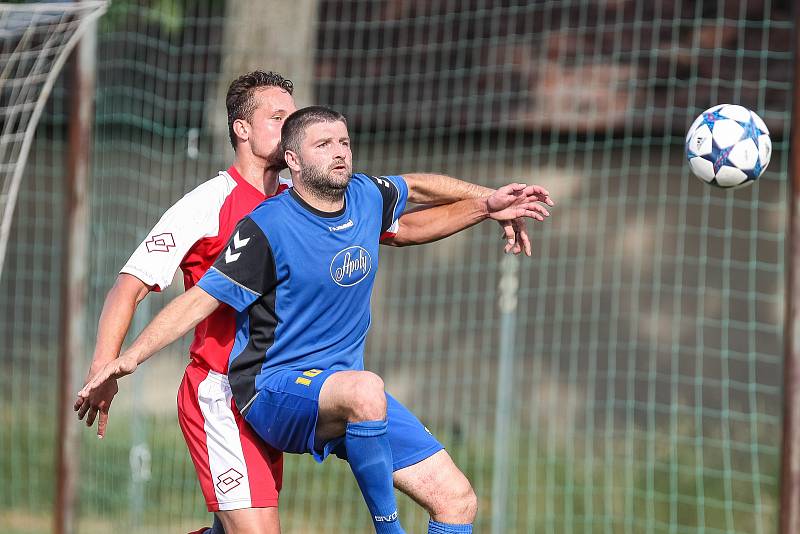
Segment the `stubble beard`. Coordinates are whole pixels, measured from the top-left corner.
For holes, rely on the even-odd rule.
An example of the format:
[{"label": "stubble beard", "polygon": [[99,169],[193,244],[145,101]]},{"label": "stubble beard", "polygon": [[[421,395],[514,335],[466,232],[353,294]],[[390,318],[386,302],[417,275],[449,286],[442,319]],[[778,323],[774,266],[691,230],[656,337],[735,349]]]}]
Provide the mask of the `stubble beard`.
[{"label": "stubble beard", "polygon": [[310,194],[321,200],[332,202],[336,202],[340,200],[344,197],[345,191],[351,179],[351,169],[347,169],[346,178],[342,180],[338,176],[334,178],[332,171],[326,172],[320,168],[311,166],[307,166],[302,169],[300,178]]}]

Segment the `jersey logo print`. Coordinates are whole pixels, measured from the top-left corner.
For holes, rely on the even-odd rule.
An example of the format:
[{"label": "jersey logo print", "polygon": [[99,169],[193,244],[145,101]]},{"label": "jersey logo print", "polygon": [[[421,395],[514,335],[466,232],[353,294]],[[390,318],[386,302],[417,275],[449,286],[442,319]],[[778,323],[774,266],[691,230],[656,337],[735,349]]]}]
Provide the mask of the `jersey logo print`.
[{"label": "jersey logo print", "polygon": [[379,184],[388,189],[390,189],[392,186],[391,182],[390,182],[382,177],[378,177],[374,179],[379,183]]},{"label": "jersey logo print", "polygon": [[349,218],[347,222],[340,225],[331,227],[331,226],[328,227],[331,232],[334,232],[344,230],[350,228],[354,226],[353,220]]},{"label": "jersey logo print", "polygon": [[162,233],[151,237],[145,244],[148,252],[169,252],[169,249],[176,246],[173,235],[170,233]]},{"label": "jersey logo print", "polygon": [[250,238],[239,240],[239,232],[237,231],[233,237],[233,241],[230,247],[226,249],[225,256],[225,260],[226,264],[237,261],[240,256],[242,252],[233,252],[239,250],[248,244],[250,240]]},{"label": "jersey logo print", "polygon": [[371,270],[371,256],[367,250],[359,246],[351,246],[337,253],[332,260],[330,266],[330,273],[335,283],[340,286],[345,287],[349,287],[357,284],[366,278]]}]

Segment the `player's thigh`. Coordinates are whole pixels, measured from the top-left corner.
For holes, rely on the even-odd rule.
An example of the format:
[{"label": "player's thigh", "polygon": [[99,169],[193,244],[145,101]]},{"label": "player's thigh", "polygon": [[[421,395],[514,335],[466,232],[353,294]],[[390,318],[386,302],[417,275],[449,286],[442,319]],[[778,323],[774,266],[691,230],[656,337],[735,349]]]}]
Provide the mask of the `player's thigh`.
[{"label": "player's thigh", "polygon": [[444,522],[457,523],[471,522],[474,518],[477,505],[475,495],[467,478],[458,468],[444,449],[421,461],[394,472],[394,481],[395,487],[410,497],[427,510],[435,520]]},{"label": "player's thigh", "polygon": [[226,534],[280,534],[280,528],[279,515],[277,507],[268,507],[266,508],[249,508],[215,512],[222,523]]},{"label": "player's thigh", "polygon": [[178,393],[178,417],[209,511],[249,508],[276,507],[278,503],[278,495],[282,482],[283,460],[281,453],[265,444],[244,421],[234,405],[227,378],[220,374],[194,368],[189,365]]}]

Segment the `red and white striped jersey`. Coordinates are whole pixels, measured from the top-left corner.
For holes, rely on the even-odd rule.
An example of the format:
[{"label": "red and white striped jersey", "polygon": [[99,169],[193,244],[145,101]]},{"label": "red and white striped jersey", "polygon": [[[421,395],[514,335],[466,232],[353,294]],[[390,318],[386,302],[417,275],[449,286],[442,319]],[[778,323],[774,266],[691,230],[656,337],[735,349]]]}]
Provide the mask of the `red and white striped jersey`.
[{"label": "red and white striped jersey", "polygon": [[[134,252],[120,272],[134,275],[157,292],[165,289],[171,282],[178,267],[182,270],[186,290],[193,287],[211,265],[225,246],[238,222],[267,197],[243,179],[232,165],[227,171],[221,171],[218,176],[207,181],[188,193],[167,210],[145,239]],[[227,374],[228,360],[235,336],[235,311],[223,303],[216,311],[196,326],[193,342],[190,347],[190,357],[196,364],[219,373]],[[291,187],[291,181],[281,178],[276,195]]]}]

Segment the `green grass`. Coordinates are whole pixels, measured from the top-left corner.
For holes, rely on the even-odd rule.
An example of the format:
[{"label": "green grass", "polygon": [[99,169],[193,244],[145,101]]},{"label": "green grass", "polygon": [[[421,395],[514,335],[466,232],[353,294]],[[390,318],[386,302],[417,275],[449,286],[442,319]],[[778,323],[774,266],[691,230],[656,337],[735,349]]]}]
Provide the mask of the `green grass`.
[{"label": "green grass", "polygon": [[[700,449],[691,441],[635,433],[584,447],[575,444],[591,442],[579,439],[554,445],[550,436],[525,433],[515,437],[520,452],[509,476],[508,532],[574,533],[617,532],[687,533],[773,532],[776,524],[778,455],[766,444],[758,455],[760,472],[754,473],[752,450],[720,452],[713,433],[705,429]],[[178,532],[198,528],[209,520],[177,422],[171,417],[144,417],[137,423],[117,413],[112,419],[106,439],[99,442],[91,431],[82,431],[79,532],[126,532],[135,524],[149,532]],[[308,456],[286,455],[285,486],[281,495],[281,516],[284,533],[327,532],[372,532],[365,505],[346,463],[332,457],[319,466]],[[23,427],[25,432],[3,433],[7,450],[0,458],[0,470],[5,474],[15,473],[0,488],[0,521],[8,534],[29,534],[49,531],[54,481],[53,460],[55,444],[54,425],[22,425],[18,414],[6,410],[2,417],[3,428]],[[469,441],[439,434],[475,486],[481,504],[476,532],[487,532],[490,526],[492,457],[489,433]],[[129,454],[136,424],[151,453],[151,478],[138,484],[132,482]],[[420,508],[403,496],[400,501],[401,518],[409,532],[424,532],[427,518]],[[695,436],[692,427],[681,427],[681,436]],[[734,470],[725,470],[726,461],[733,462]]]}]

